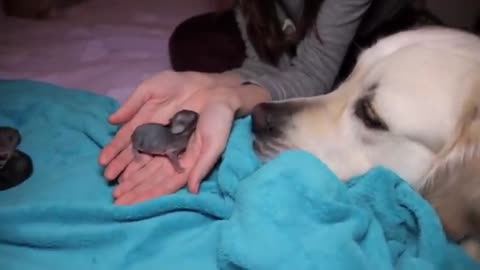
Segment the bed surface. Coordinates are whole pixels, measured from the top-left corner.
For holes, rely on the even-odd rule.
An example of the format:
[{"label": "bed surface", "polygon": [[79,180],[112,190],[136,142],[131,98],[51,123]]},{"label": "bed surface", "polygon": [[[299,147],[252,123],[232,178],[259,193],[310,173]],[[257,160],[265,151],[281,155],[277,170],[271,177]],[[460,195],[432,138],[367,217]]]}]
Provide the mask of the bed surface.
[{"label": "bed surface", "polygon": [[219,7],[216,0],[90,0],[74,9],[61,19],[41,23],[11,18],[0,18],[0,79],[30,79],[57,84],[53,85],[36,82],[0,80],[0,123],[18,128],[23,136],[20,150],[30,154],[34,163],[34,175],[21,186],[2,192],[0,203],[0,269],[151,269],[159,266],[172,269],[388,269],[405,270],[447,269],[451,270],[480,269],[457,246],[448,242],[433,209],[403,181],[391,172],[378,168],[344,184],[319,160],[307,152],[290,151],[265,164],[260,163],[252,150],[249,118],[239,120],[235,124],[220,163],[203,183],[199,195],[192,195],[185,190],[129,207],[122,207],[111,204],[112,186],[106,185],[97,161],[98,151],[108,142],[116,129],[105,121],[105,117],[117,109],[114,99],[86,92],[68,90],[63,87],[82,89],[110,96],[122,102],[141,80],[161,70],[169,68],[167,53],[168,37],[176,25],[187,17]]},{"label": "bed surface", "polygon": [[151,269],[241,269],[418,270],[472,270],[480,267],[465,255],[457,245],[447,242],[441,224],[430,205],[404,181],[392,172],[378,167],[345,183],[341,181],[315,156],[299,150],[287,151],[263,164],[253,152],[250,117],[236,120],[221,160],[202,183],[198,195],[191,194],[184,188],[172,194],[129,206],[113,205],[111,194],[113,186],[106,183],[97,161],[98,152],[109,141],[117,128],[105,122],[105,117],[115,110],[118,104],[111,98],[84,91],[75,91],[49,84],[22,80],[16,81],[0,80],[0,122],[18,128],[23,138],[19,149],[31,156],[34,166],[33,175],[22,184],[0,193],[0,269],[30,270],[45,269],[120,269],[124,270]]},{"label": "bed surface", "polygon": [[30,79],[53,83],[61,86],[91,90],[97,93],[108,95],[122,102],[140,81],[153,74],[170,67],[167,51],[168,47],[168,39],[175,26],[183,20],[193,15],[215,9],[219,1],[209,0],[183,0],[169,1],[147,0],[90,0],[71,9],[62,17],[49,21],[37,22],[10,17],[0,16],[0,79]]}]

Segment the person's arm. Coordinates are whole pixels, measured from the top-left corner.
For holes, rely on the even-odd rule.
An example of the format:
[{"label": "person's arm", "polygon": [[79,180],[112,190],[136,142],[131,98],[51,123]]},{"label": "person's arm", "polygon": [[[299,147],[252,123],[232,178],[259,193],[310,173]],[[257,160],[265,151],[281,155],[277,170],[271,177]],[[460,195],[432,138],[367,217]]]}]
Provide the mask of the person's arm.
[{"label": "person's arm", "polygon": [[[297,46],[297,54],[289,68],[281,70],[261,62],[254,52],[252,45],[247,42],[247,58],[241,67],[235,70],[243,80],[256,84],[266,89],[270,92],[272,99],[276,100],[297,97],[306,97],[325,93],[332,87],[347,50],[355,34],[363,16],[369,7],[372,0],[325,0],[321,6],[316,21],[316,25]],[[237,12],[238,19],[243,20],[241,13]],[[242,34],[245,35],[245,27],[241,25]],[[318,41],[315,31],[317,31],[320,39]]]},{"label": "person's arm", "polygon": [[237,5],[234,10],[235,18],[239,27],[242,38],[244,42],[246,58],[240,67],[231,71],[227,72],[227,74],[236,74],[241,82],[245,82],[255,77],[259,74],[265,74],[271,75],[279,73],[278,68],[266,63],[261,60],[251,42],[248,36],[246,28],[246,22],[244,17],[241,11],[239,6]]}]

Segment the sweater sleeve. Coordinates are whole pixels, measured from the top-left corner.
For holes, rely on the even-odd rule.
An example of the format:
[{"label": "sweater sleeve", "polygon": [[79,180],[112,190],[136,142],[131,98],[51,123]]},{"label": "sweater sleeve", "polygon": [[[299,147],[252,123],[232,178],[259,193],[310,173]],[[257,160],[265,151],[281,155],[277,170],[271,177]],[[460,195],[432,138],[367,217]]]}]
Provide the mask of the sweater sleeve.
[{"label": "sweater sleeve", "polygon": [[[246,51],[247,57],[241,67],[236,70],[245,82],[253,83],[263,87],[270,92],[274,100],[318,95],[329,91],[333,84],[347,50],[354,36],[363,16],[369,7],[372,0],[325,0],[320,9],[316,21],[316,25],[298,45],[296,54],[288,68],[280,69],[262,62],[257,55],[246,34],[244,19],[240,11],[236,9],[236,15],[239,26],[246,44]],[[319,39],[314,31],[318,32]]]}]

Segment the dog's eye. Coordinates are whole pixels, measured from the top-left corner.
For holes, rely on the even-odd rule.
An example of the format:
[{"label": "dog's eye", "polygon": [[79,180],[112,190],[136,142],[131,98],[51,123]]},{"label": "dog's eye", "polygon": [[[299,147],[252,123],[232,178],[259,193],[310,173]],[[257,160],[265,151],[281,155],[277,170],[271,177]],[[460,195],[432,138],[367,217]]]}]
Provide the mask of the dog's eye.
[{"label": "dog's eye", "polygon": [[355,102],[354,113],[364,124],[368,128],[379,130],[387,131],[388,127],[384,121],[380,118],[373,108],[371,102],[372,96],[368,95],[361,98]]}]

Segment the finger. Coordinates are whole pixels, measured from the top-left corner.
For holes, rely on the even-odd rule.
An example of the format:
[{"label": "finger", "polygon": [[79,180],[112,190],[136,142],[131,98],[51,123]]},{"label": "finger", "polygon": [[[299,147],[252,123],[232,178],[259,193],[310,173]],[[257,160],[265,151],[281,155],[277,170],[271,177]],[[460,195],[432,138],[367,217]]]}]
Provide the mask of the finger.
[{"label": "finger", "polygon": [[113,180],[117,178],[118,176],[127,166],[134,159],[134,155],[131,144],[129,146],[122,151],[115,159],[111,161],[104,171],[104,175],[107,180]]},{"label": "finger", "polygon": [[152,181],[146,181],[144,182],[129,193],[119,198],[114,202],[117,204],[127,204],[138,203],[146,200],[165,195],[170,194],[178,190],[186,184],[186,177],[182,177],[168,178],[159,177]]},{"label": "finger", "polygon": [[142,169],[135,174],[131,175],[131,177],[122,182],[114,189],[113,194],[114,198],[120,197],[132,191],[137,186],[145,182],[150,182],[154,180],[157,172],[161,172],[164,164],[164,160],[162,160],[162,157],[155,157],[148,162]]},{"label": "finger", "polygon": [[203,154],[196,156],[200,157],[197,160],[196,165],[192,169],[189,175],[188,180],[188,190],[192,193],[198,193],[199,187],[200,182],[213,167],[215,164],[220,154],[222,149],[216,145],[211,143],[210,139],[209,141],[203,141],[202,145],[200,150],[196,150]]},{"label": "finger", "polygon": [[113,138],[110,143],[105,146],[100,153],[99,158],[99,163],[104,166],[111,162],[122,150],[128,147],[131,142],[131,135],[137,126],[149,120],[151,116],[152,112],[151,106],[147,105],[141,109],[133,119],[126,124],[120,128]]},{"label": "finger", "polygon": [[139,193],[137,197],[136,196],[136,201],[143,201],[152,198],[166,195],[171,194],[175,192],[184,187],[187,181],[187,177],[184,175],[175,175],[175,177],[163,179],[158,185],[152,187],[145,190],[145,192]]},{"label": "finger", "polygon": [[225,147],[228,137],[228,131],[231,127],[231,123],[225,128],[227,129],[226,134],[219,139],[217,134],[213,134],[217,131],[212,132],[208,132],[199,136],[197,140],[202,140],[194,144],[200,149],[192,149],[192,152],[196,152],[197,160],[189,175],[188,180],[188,190],[193,193],[198,193],[199,185],[202,180],[214,166]]},{"label": "finger", "polygon": [[130,162],[126,168],[122,173],[119,178],[119,183],[130,180],[134,174],[140,173],[138,171],[142,170],[153,158],[152,156],[147,155],[139,153],[133,153],[134,157],[132,161],[133,162]]},{"label": "finger", "polygon": [[118,124],[123,123],[130,120],[140,109],[148,100],[151,96],[150,91],[147,91],[147,88],[140,86],[132,92],[132,94],[126,99],[125,103],[121,105],[119,109],[110,115],[108,119],[110,123],[114,124]]}]

